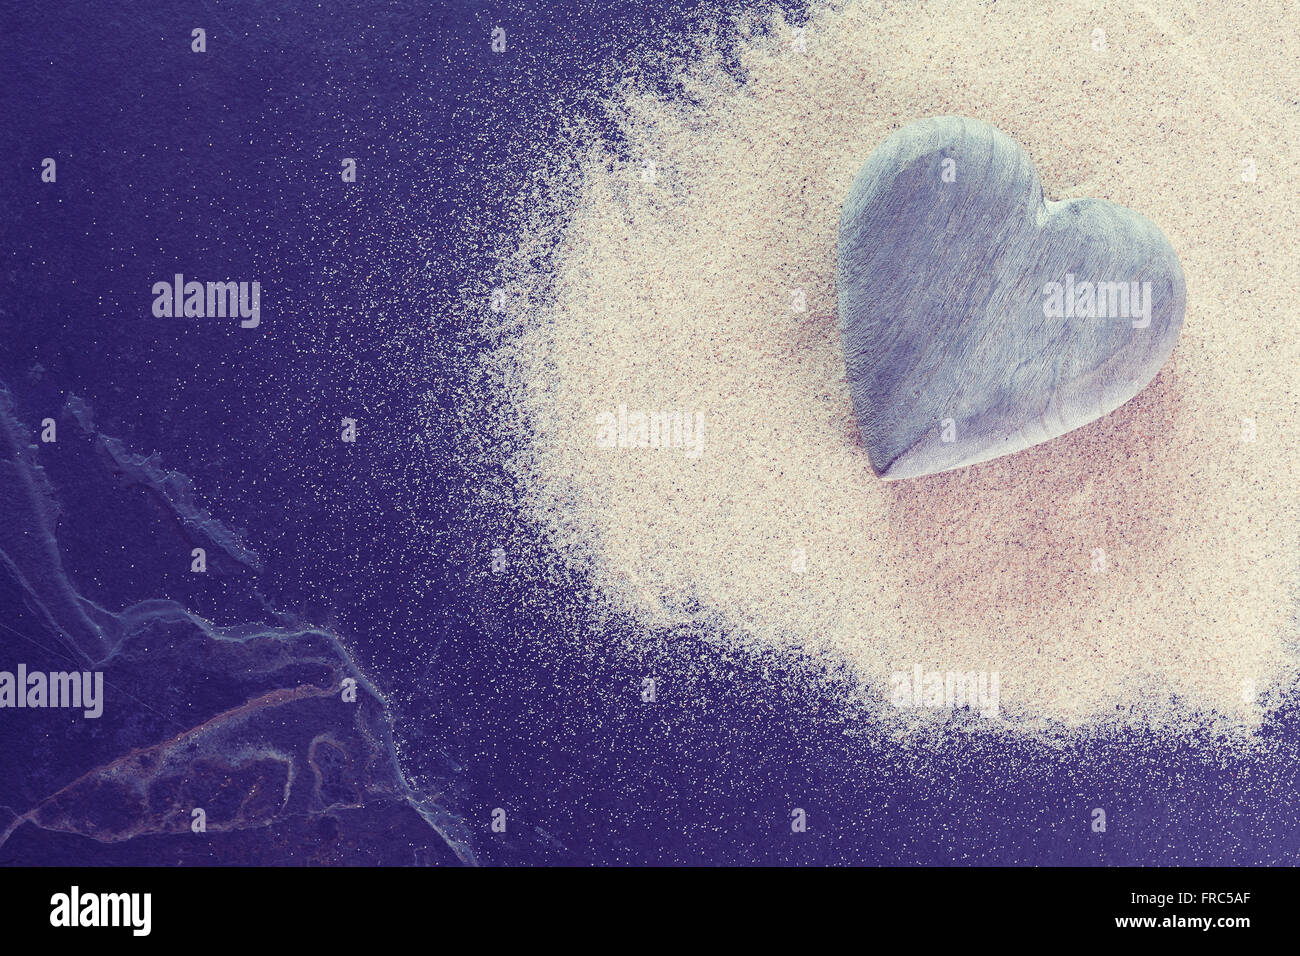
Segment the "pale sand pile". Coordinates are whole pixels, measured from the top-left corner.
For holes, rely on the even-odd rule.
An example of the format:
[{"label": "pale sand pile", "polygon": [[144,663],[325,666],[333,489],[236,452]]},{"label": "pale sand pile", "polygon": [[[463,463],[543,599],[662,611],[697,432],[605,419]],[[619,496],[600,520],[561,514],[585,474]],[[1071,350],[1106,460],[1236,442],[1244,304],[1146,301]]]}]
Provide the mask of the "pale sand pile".
[{"label": "pale sand pile", "polygon": [[[1097,724],[1251,726],[1292,687],[1300,525],[1296,422],[1300,420],[1300,338],[1294,295],[1300,216],[1300,99],[1293,91],[1300,10],[1282,1],[1231,6],[1009,2],[822,10],[808,24],[802,53],[785,23],[741,45],[747,83],[738,87],[707,53],[689,82],[695,105],[635,94],[619,105],[631,154],[594,145],[579,186],[563,189],[537,222],[571,216],[545,275],[525,256],[508,286],[516,335],[497,358],[525,440],[515,460],[530,510],[569,557],[587,563],[598,591],[651,628],[701,614],[750,641],[850,661],[868,699],[887,700],[893,671],[998,671],[1004,717],[1027,729]],[[1170,362],[1151,386],[1119,411],[1048,444],[971,469],[891,484],[873,478],[849,401],[836,318],[835,262],[839,209],[857,167],[890,132],[914,119],[942,113],[980,117],[1021,142],[1036,163],[1049,199],[1095,195],[1137,209],[1163,228],[1180,256],[1188,284],[1185,330]],[[600,448],[597,417],[619,408],[703,413],[703,451]],[[793,311],[793,290],[805,291],[807,312]],[[1254,419],[1257,441],[1243,442],[1245,418]],[[1254,160],[1258,180],[1243,182],[1244,160]],[[1094,28],[1106,31],[1106,50],[1093,50]],[[1096,548],[1105,549],[1105,572],[1092,571]],[[643,182],[644,160],[655,162],[655,182]]]}]

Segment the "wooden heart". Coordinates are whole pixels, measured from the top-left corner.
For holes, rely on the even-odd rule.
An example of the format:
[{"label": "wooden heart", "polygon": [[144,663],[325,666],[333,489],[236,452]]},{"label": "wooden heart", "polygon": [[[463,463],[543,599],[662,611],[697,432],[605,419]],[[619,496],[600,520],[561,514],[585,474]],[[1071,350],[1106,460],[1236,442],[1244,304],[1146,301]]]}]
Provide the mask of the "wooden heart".
[{"label": "wooden heart", "polygon": [[979,463],[1049,440],[1113,411],[1145,387],[1164,363],[1180,333],[1185,303],[1185,282],[1175,252],[1158,227],[1132,210],[1096,198],[1048,202],[1027,152],[1007,136],[980,120],[941,117],[912,122],[892,135],[873,152],[856,176],[842,211],[838,247],[838,296],[841,336],[851,397],[873,470],[884,480],[915,477]]}]

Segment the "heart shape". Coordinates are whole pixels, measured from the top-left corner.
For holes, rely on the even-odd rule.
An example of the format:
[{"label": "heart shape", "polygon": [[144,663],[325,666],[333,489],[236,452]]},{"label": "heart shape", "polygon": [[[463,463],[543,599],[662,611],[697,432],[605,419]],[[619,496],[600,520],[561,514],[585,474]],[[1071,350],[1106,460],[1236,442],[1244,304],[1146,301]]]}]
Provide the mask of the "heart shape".
[{"label": "heart shape", "polygon": [[1137,212],[1099,199],[1047,200],[1028,154],[1013,140],[980,120],[940,116],[913,122],[893,134],[872,153],[856,176],[842,211],[839,236],[838,289],[841,336],[851,397],[873,470],[883,479],[913,478],[982,462],[1049,440],[1107,414],[1136,395],[1155,376],[1176,343],[1185,309],[1185,282],[1176,254],[1161,230]]}]

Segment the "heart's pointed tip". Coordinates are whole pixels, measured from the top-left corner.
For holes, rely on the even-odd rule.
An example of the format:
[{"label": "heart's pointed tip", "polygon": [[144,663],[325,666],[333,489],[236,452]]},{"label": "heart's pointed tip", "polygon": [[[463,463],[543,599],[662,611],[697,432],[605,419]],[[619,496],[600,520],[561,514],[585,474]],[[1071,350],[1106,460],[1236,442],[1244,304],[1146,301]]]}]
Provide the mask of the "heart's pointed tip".
[{"label": "heart's pointed tip", "polygon": [[902,473],[903,469],[899,465],[898,459],[895,459],[882,465],[877,463],[876,459],[868,455],[868,458],[873,472],[877,478],[883,481],[895,481],[909,476]]},{"label": "heart's pointed tip", "polygon": [[896,482],[919,476],[914,472],[901,467],[895,467],[892,465],[881,471],[877,470],[876,474],[881,481]]}]

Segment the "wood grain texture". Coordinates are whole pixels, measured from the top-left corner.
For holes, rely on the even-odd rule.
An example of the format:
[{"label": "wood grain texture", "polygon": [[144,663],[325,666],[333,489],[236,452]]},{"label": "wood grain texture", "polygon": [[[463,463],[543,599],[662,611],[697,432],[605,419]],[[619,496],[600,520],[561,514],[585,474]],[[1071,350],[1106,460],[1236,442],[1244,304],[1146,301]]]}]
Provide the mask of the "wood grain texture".
[{"label": "wood grain texture", "polygon": [[1118,408],[1148,384],[1169,356],[1182,326],[1186,284],[1175,252],[1157,226],[1132,210],[1096,198],[1047,202],[1029,156],[1018,144],[983,121],[957,117],[939,117],[913,122],[889,137],[866,161],[853,182],[840,217],[838,283],[840,326],[851,396],[872,467],[884,479],[916,477],[986,461],[1059,436]]}]

